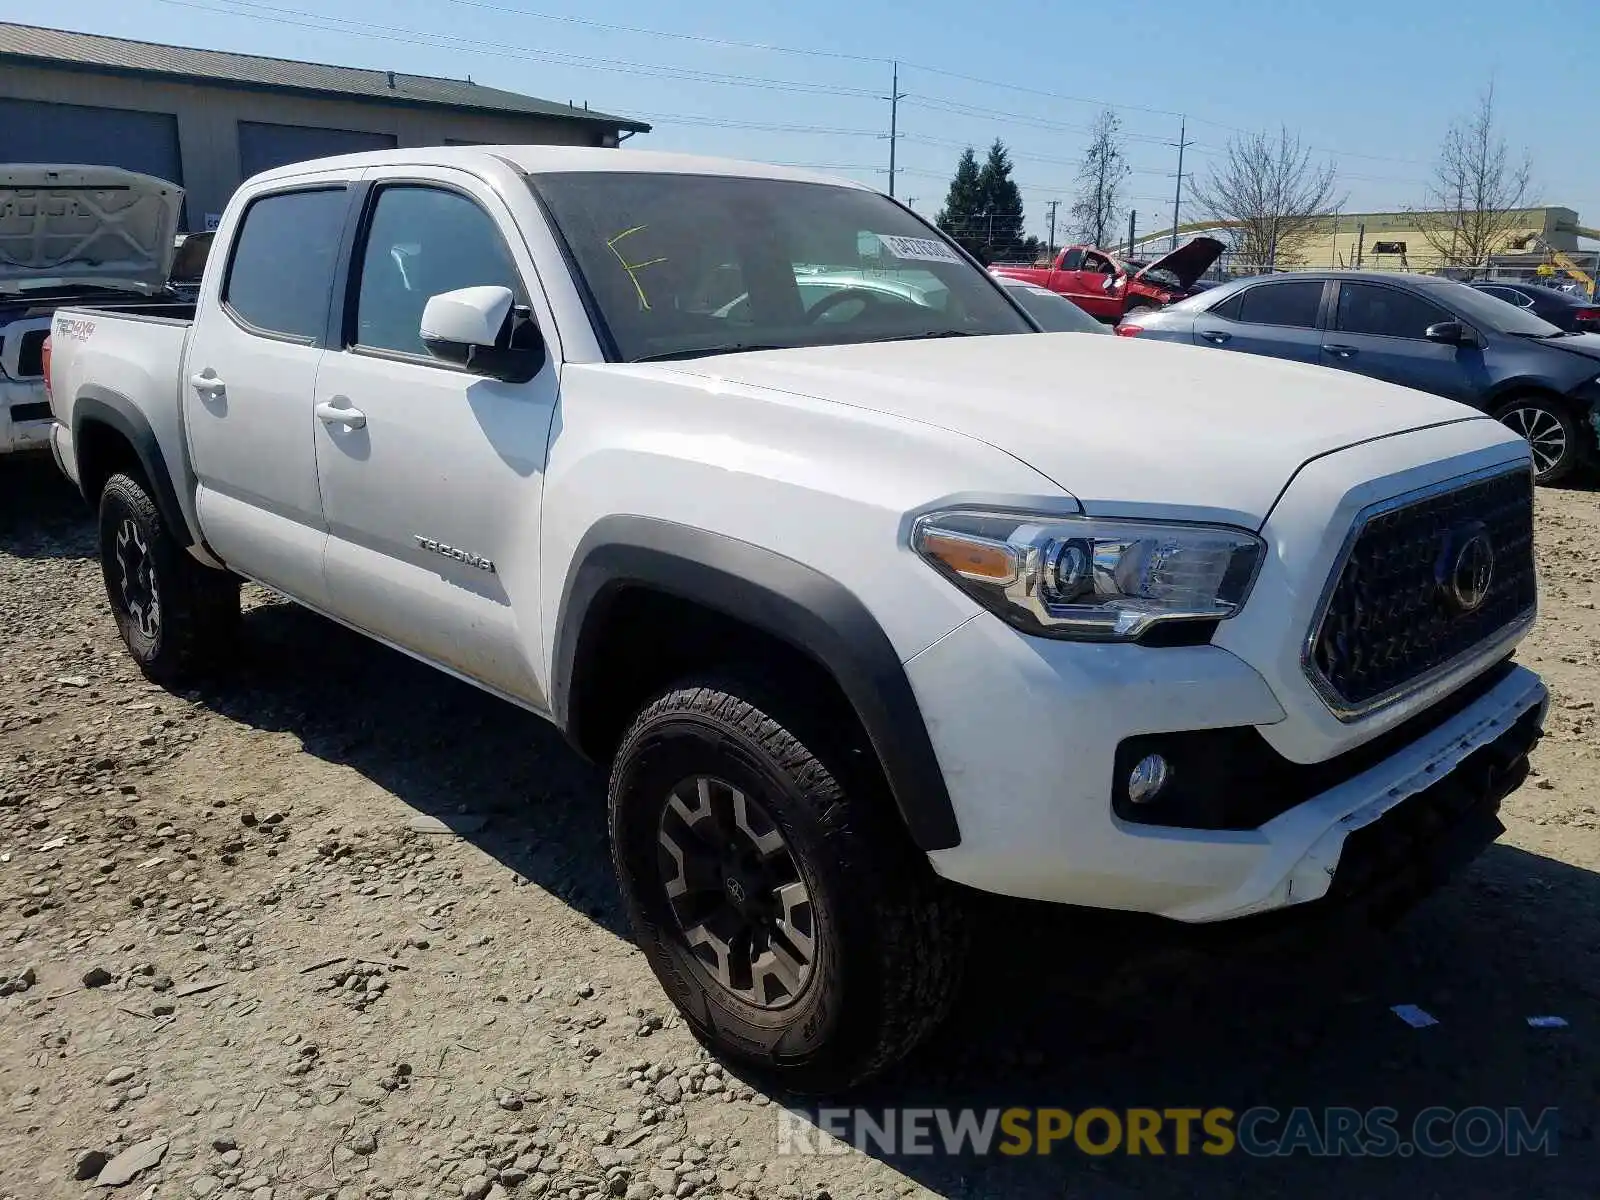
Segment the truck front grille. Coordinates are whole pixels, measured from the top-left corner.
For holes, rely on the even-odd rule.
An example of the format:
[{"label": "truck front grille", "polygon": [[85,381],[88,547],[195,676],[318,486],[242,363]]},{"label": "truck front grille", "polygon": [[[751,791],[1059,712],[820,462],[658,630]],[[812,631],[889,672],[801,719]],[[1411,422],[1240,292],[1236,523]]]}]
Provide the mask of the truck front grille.
[{"label": "truck front grille", "polygon": [[1533,549],[1533,484],[1530,470],[1518,466],[1387,501],[1362,512],[1335,568],[1330,587],[1314,622],[1304,658],[1306,675],[1340,719],[1351,720],[1427,683],[1531,617],[1537,603]]}]

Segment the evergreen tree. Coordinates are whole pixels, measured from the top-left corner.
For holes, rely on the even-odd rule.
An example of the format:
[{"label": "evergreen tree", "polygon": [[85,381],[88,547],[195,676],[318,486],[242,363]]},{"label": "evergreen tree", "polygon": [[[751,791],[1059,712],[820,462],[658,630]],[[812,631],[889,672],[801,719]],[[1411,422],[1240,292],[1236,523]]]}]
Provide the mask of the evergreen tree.
[{"label": "evergreen tree", "polygon": [[1011,177],[1013,164],[1002,141],[997,138],[991,146],[979,175],[979,189],[982,199],[982,217],[984,224],[984,243],[989,259],[1013,258],[1024,252],[1023,219],[1023,204],[1019,189]]},{"label": "evergreen tree", "polygon": [[943,207],[936,218],[936,225],[974,253],[983,242],[979,232],[982,228],[983,196],[980,170],[973,147],[968,147],[962,152]]}]

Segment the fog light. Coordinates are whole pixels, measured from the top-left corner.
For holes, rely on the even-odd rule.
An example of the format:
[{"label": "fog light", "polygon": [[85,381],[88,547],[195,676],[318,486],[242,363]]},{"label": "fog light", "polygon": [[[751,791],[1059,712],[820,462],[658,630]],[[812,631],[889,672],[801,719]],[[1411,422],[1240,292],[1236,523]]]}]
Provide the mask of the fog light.
[{"label": "fog light", "polygon": [[1150,754],[1141,759],[1134,767],[1129,776],[1127,787],[1128,797],[1133,803],[1148,803],[1154,801],[1170,780],[1172,772],[1168,759],[1159,754]]}]

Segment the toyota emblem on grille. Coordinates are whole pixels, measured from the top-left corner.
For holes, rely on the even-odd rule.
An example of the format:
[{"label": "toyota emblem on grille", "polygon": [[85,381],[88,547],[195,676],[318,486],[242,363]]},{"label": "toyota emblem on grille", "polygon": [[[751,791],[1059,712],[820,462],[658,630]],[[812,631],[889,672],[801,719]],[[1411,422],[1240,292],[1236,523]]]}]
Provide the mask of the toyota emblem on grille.
[{"label": "toyota emblem on grille", "polygon": [[1476,522],[1452,531],[1447,540],[1436,571],[1436,578],[1440,588],[1452,605],[1461,613],[1471,613],[1481,607],[1487,598],[1493,579],[1495,563],[1494,549],[1487,530],[1482,524]]}]

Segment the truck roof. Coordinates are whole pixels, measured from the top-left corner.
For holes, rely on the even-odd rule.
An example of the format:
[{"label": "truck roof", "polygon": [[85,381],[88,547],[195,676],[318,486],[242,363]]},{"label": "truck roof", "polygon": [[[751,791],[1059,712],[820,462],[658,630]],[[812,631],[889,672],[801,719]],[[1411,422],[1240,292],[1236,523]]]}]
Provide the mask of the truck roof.
[{"label": "truck roof", "polygon": [[640,150],[539,145],[483,145],[467,147],[413,147],[365,152],[293,163],[252,177],[261,181],[292,178],[309,172],[343,167],[410,166],[452,166],[469,169],[486,165],[486,160],[495,160],[527,174],[566,172],[637,172],[671,174],[717,175],[823,183],[863,190],[873,190],[857,181],[796,168],[732,159]]}]

